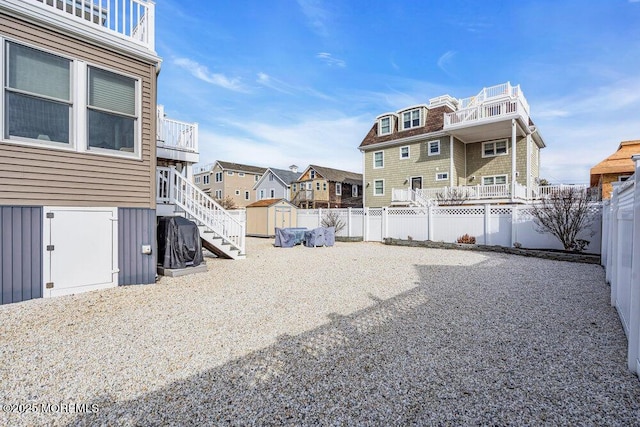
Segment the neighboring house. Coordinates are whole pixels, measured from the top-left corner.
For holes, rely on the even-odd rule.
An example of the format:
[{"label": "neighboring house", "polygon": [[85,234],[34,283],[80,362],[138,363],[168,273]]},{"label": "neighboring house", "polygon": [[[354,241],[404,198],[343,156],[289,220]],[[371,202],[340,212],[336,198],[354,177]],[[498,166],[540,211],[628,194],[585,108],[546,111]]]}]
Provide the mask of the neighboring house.
[{"label": "neighboring house", "polygon": [[362,207],[362,174],[314,165],[310,165],[291,185],[291,201],[296,206],[309,209],[322,208],[335,208]]},{"label": "neighboring house", "polygon": [[448,95],[432,98],[428,104],[417,105],[379,115],[358,148],[364,156],[365,207],[378,207],[400,204],[428,205],[438,194],[460,196],[474,201],[493,198],[496,203],[522,201],[535,197],[540,167],[540,149],[546,147],[542,137],[530,118],[529,106],[520,88],[507,83],[483,89],[475,97],[456,99]]},{"label": "neighboring house", "polygon": [[633,155],[640,154],[640,140],[621,141],[616,152],[594,166],[590,171],[590,184],[592,188],[596,188],[602,199],[610,199],[612,192],[612,183],[624,181],[634,174],[635,166],[631,158]]},{"label": "neighboring house", "polygon": [[222,161],[217,161],[213,164],[204,166],[197,168],[194,174],[194,183],[203,191],[215,200],[220,201],[228,197],[234,201],[236,207],[244,207],[256,201],[256,196],[253,188],[265,172],[266,168]]},{"label": "neighboring house", "polygon": [[290,192],[291,184],[297,180],[300,175],[295,165],[291,165],[289,170],[270,168],[267,169],[259,180],[253,187],[258,201],[266,199],[281,199],[290,200],[291,194]]},{"label": "neighboring house", "polygon": [[205,246],[219,256],[230,258],[244,258],[244,226],[194,187],[189,180],[192,164],[198,161],[198,124],[166,119],[163,107],[157,105],[157,77],[161,61],[154,49],[154,2],[141,0],[72,1],[1,0],[0,5],[0,63],[3,79],[0,107],[0,289],[0,304],[89,291],[121,285],[155,283],[157,267],[156,216],[179,214],[197,220]]}]

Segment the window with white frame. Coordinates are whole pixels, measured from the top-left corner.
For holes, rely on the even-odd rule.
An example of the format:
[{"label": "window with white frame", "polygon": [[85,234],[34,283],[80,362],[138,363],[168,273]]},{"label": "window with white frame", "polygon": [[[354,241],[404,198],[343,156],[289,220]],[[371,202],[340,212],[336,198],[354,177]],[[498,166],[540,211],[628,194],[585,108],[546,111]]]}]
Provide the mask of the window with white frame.
[{"label": "window with white frame", "polygon": [[260,178],[260,175],[255,175],[254,178],[254,182],[258,182]]},{"label": "window with white frame", "polygon": [[88,149],[103,149],[134,153],[136,148],[136,125],[138,118],[136,112],[136,80],[131,78],[90,66],[88,66],[88,115],[87,119],[88,139]]},{"label": "window with white frame", "polygon": [[342,195],[342,184],[340,183],[336,183],[336,195]]},{"label": "window with white frame", "polygon": [[391,116],[387,116],[382,118],[379,120],[379,135],[386,135],[391,133],[392,127],[392,121]]},{"label": "window with white frame", "polygon": [[374,152],[373,159],[373,167],[376,168],[383,168],[384,166],[384,152],[382,151],[376,151],[378,152]]},{"label": "window with white frame", "polygon": [[[59,147],[73,148],[77,151],[89,151],[138,157],[140,153],[139,121],[140,80],[37,49],[6,41],[4,45],[3,72],[5,79],[3,87],[4,109],[4,128],[2,138],[9,140]],[[73,131],[79,123],[87,124],[79,132]],[[72,93],[85,92],[86,96],[74,97]],[[86,137],[86,144],[76,143]],[[82,100],[74,105],[74,98]],[[87,85],[81,87],[81,81]]]},{"label": "window with white frame", "polygon": [[325,182],[323,182],[323,191],[326,191],[327,189],[327,183]]},{"label": "window with white frame", "polygon": [[71,71],[72,61],[52,54],[13,43],[6,42],[5,87],[5,122],[4,139],[30,140],[37,142],[50,142],[68,145],[73,143],[71,136],[73,109],[71,93],[72,76]]},{"label": "window with white frame", "polygon": [[239,172],[238,175],[240,177],[244,177],[245,175],[245,173],[243,172]]},{"label": "window with white frame", "polygon": [[312,184],[311,182],[307,182],[307,186],[306,184],[307,190],[312,190]]},{"label": "window with white frame", "polygon": [[415,128],[421,126],[421,113],[420,109],[414,109],[402,113],[402,130],[405,130]]},{"label": "window with white frame", "polygon": [[427,143],[428,151],[428,156],[431,156],[440,155],[440,143],[439,139],[434,141],[430,141]]},{"label": "window with white frame", "polygon": [[222,182],[223,180],[223,172],[216,172],[215,175],[215,182]]},{"label": "window with white frame", "polygon": [[246,201],[250,200],[250,193],[249,191],[245,191],[245,200],[248,200]]},{"label": "window with white frame", "polygon": [[316,190],[318,190],[319,192],[320,188],[320,182],[316,182]]},{"label": "window with white frame", "polygon": [[209,184],[210,182],[210,177],[207,173],[207,175],[203,175],[203,184]]},{"label": "window with white frame", "polygon": [[195,175],[194,180],[196,184],[200,184],[201,182],[201,178],[200,176],[196,176]]},{"label": "window with white frame", "polygon": [[405,147],[400,147],[399,151],[400,153],[400,159],[409,159],[410,157],[410,147],[408,146],[403,146]]},{"label": "window with white frame", "polygon": [[494,176],[484,176],[482,179],[482,185],[494,185],[507,184],[507,175],[496,175]]},{"label": "window with white frame", "polygon": [[374,196],[380,196],[384,195],[384,180],[374,180],[374,187],[373,192]]},{"label": "window with white frame", "polygon": [[298,184],[294,183],[292,185],[292,190],[294,193],[297,192],[297,185]]},{"label": "window with white frame", "polygon": [[436,181],[441,181],[448,180],[449,178],[448,172],[438,172],[440,173],[436,173]]},{"label": "window with white frame", "polygon": [[222,191],[220,188],[219,190],[215,190],[215,198],[219,200],[222,199]]},{"label": "window with white frame", "polygon": [[229,176],[233,176],[234,175],[234,171],[227,171],[227,175]]},{"label": "window with white frame", "polygon": [[311,179],[315,179],[316,174],[315,170],[311,170],[310,173],[310,177]]},{"label": "window with white frame", "polygon": [[271,181],[275,180],[274,179],[274,175],[271,173],[270,172],[268,180]]},{"label": "window with white frame", "polygon": [[235,190],[235,195],[238,196],[242,193],[241,192],[240,190]]},{"label": "window with white frame", "polygon": [[275,198],[275,189],[271,188],[273,189],[270,189],[270,198]]},{"label": "window with white frame", "polygon": [[352,197],[358,197],[358,186],[354,184],[351,188],[352,192]]},{"label": "window with white frame", "polygon": [[482,145],[483,152],[482,157],[491,157],[508,154],[507,144],[507,140],[496,141],[484,142]]},{"label": "window with white frame", "polygon": [[259,193],[259,200],[263,200],[265,197],[265,190],[263,189],[261,189]]}]

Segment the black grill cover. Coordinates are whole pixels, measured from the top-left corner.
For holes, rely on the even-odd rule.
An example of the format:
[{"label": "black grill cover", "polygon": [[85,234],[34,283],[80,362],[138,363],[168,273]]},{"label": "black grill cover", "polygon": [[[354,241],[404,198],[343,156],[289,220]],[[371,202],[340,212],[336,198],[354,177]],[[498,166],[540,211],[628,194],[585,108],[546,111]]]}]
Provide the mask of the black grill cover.
[{"label": "black grill cover", "polygon": [[158,247],[158,260],[164,268],[170,268],[174,269],[200,265],[203,260],[201,241],[197,225],[193,222],[181,216],[171,216],[169,217],[160,217],[158,221],[157,231]]}]

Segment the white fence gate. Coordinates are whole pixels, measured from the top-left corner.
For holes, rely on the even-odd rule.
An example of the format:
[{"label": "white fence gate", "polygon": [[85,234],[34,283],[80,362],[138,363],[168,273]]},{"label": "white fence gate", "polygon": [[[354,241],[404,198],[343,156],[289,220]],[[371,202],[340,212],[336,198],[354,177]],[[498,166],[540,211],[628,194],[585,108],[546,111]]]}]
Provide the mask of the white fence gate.
[{"label": "white fence gate", "polygon": [[[328,211],[335,212],[346,225],[336,236],[360,238],[366,241],[381,241],[386,238],[440,241],[452,243],[465,234],[475,237],[478,244],[512,247],[516,242],[527,248],[550,249],[563,249],[561,243],[551,234],[537,232],[530,209],[527,205],[465,205],[445,207],[410,208],[404,207],[392,208],[335,209],[298,210],[298,227],[314,228],[321,226],[322,219]],[[591,207],[594,220],[591,228],[579,234],[578,238],[591,241],[585,252],[599,254],[601,246],[601,205],[595,204]]]},{"label": "white fence gate", "polygon": [[635,163],[635,175],[623,183],[614,183],[614,188],[611,200],[604,203],[603,214],[602,264],[606,270],[606,279],[611,285],[611,304],[616,307],[628,340],[628,368],[640,376],[640,243],[640,186],[640,154],[633,157]]}]

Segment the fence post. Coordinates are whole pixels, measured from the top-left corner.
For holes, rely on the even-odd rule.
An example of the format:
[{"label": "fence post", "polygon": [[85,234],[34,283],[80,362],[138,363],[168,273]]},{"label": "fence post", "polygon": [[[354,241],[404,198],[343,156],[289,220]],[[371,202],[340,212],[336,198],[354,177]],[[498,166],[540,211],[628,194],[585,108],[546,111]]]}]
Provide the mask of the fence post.
[{"label": "fence post", "polygon": [[369,209],[370,208],[366,207],[363,210],[363,241],[368,241],[368,237],[369,221],[368,222],[369,214]]},{"label": "fence post", "polygon": [[428,221],[427,228],[428,226],[427,233],[427,240],[433,241],[434,240],[433,235],[433,206],[430,205],[428,208]]},{"label": "fence post", "polygon": [[640,154],[632,157],[635,164],[635,186],[633,196],[633,222],[631,280],[630,305],[630,318],[628,356],[628,366],[631,371],[640,374]]},{"label": "fence post", "polygon": [[387,207],[383,207],[382,210],[382,238],[383,240],[388,237],[388,216]]},{"label": "fence post", "polygon": [[321,227],[322,215],[322,208],[319,208],[318,211],[317,223],[317,227]]},{"label": "fence post", "polygon": [[620,255],[619,253],[618,228],[619,224],[618,217],[618,194],[617,187],[621,184],[618,182],[613,182],[612,185],[613,189],[611,195],[612,210],[611,213],[611,251],[608,263],[608,268],[611,272],[609,276],[611,291],[611,305],[616,307],[617,287],[618,282],[617,277],[618,270],[617,260]]},{"label": "fence post", "polygon": [[352,224],[351,226],[352,220],[352,209],[350,206],[347,210],[347,237],[352,237]]},{"label": "fence post", "polygon": [[519,209],[517,205],[512,205],[511,222],[511,247],[514,247],[514,245],[517,241],[517,229],[518,213],[518,209]]},{"label": "fence post", "polygon": [[489,204],[485,204],[484,207],[484,241],[483,245],[489,245],[490,243],[490,239],[489,235],[491,230],[490,229],[490,217],[491,207]]}]

